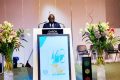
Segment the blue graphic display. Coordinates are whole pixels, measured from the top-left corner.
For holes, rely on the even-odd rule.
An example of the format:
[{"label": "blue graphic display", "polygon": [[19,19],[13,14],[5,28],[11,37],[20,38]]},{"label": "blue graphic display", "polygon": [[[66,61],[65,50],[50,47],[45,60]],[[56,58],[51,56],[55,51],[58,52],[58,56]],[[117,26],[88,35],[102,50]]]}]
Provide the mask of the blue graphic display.
[{"label": "blue graphic display", "polygon": [[39,66],[40,73],[39,76],[40,76],[40,80],[71,80],[70,77],[70,67],[69,54],[70,56],[69,52],[69,48],[68,35],[64,36],[55,36],[41,35],[40,37],[39,35],[39,39],[38,37],[40,47],[39,48],[39,55],[40,53],[39,59],[40,68]]}]

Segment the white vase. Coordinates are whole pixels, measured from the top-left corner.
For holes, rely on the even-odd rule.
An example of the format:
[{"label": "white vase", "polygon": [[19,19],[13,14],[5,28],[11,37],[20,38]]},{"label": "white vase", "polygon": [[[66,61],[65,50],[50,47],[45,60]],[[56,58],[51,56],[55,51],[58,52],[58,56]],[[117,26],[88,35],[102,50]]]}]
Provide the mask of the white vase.
[{"label": "white vase", "polygon": [[7,69],[4,73],[4,80],[14,80],[13,77],[13,71],[7,71]]},{"label": "white vase", "polygon": [[105,68],[104,65],[100,64],[102,65],[98,65],[97,68],[97,80],[106,80],[105,72]]}]

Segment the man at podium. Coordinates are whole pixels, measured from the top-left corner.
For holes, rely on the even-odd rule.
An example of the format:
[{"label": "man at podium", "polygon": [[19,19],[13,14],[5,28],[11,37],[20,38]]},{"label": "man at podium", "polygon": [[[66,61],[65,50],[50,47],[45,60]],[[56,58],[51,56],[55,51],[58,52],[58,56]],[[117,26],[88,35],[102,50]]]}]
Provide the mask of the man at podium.
[{"label": "man at podium", "polygon": [[61,28],[59,23],[55,22],[55,16],[52,14],[50,14],[48,18],[49,22],[44,24],[43,27],[44,28]]}]

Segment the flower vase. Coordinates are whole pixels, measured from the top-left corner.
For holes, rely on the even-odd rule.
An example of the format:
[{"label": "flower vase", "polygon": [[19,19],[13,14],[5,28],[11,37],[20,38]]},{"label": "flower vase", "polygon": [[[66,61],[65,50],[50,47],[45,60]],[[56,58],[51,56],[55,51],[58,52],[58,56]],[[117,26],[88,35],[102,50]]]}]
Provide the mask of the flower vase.
[{"label": "flower vase", "polygon": [[104,65],[100,64],[102,65],[98,65],[97,68],[97,80],[106,80],[105,72],[105,68]]},{"label": "flower vase", "polygon": [[7,69],[4,73],[4,80],[14,80],[13,77],[13,72],[8,70]]},{"label": "flower vase", "polygon": [[4,76],[4,80],[13,80],[13,66],[12,57],[12,53],[9,53],[9,55],[5,55],[5,63]]},{"label": "flower vase", "polygon": [[103,50],[98,50],[97,63],[97,80],[106,80],[105,72],[104,61],[103,54]]}]

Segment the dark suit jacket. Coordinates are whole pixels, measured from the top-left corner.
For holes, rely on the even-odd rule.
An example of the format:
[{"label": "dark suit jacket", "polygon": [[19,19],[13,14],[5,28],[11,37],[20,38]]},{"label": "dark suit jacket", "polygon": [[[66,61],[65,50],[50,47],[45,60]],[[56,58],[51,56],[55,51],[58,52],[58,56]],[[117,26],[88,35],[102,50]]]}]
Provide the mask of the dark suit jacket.
[{"label": "dark suit jacket", "polygon": [[45,23],[43,27],[44,28],[61,28],[59,23],[55,22],[53,22],[54,26],[55,27],[51,27],[49,22],[47,23]]}]

